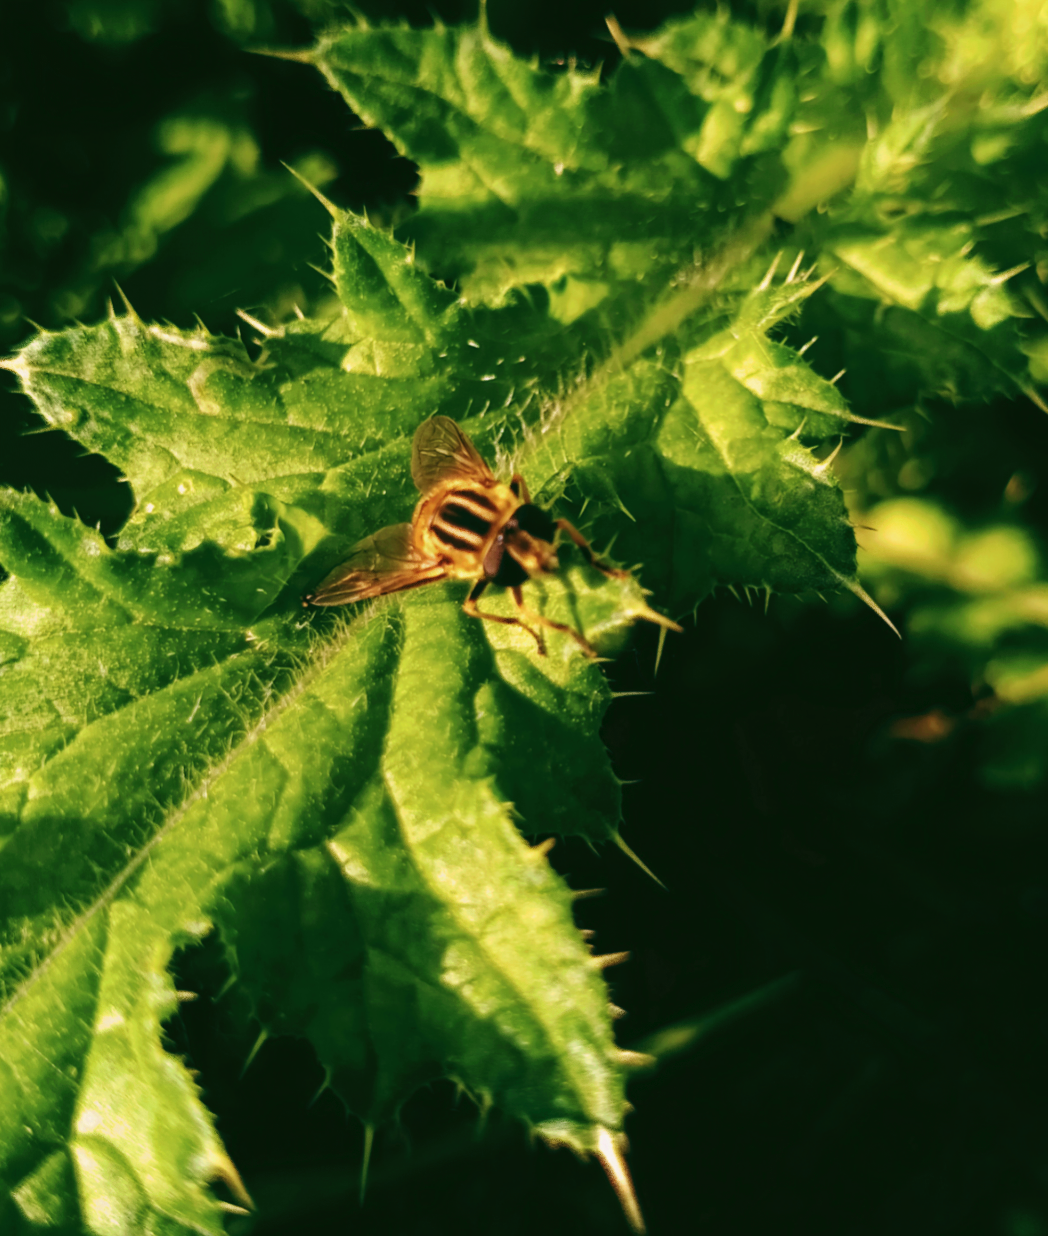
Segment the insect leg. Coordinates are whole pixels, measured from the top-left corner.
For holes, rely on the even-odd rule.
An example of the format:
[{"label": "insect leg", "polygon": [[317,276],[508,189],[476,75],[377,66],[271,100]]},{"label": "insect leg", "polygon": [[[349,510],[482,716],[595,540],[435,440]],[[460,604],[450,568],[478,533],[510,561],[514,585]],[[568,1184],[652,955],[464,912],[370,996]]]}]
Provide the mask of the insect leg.
[{"label": "insect leg", "polygon": [[523,618],[538,625],[550,628],[571,636],[588,656],[596,658],[599,654],[580,633],[570,626],[550,619],[528,608],[523,601],[522,591],[520,587],[515,587],[510,589],[515,603]]},{"label": "insect leg", "polygon": [[515,473],[509,483],[509,488],[528,505],[532,501],[525,481],[523,477],[520,473]]},{"label": "insect leg", "polygon": [[574,543],[582,550],[590,564],[610,578],[629,578],[629,572],[624,570],[605,566],[595,555],[589,543],[568,520],[560,518],[555,521],[557,528],[565,532]]},{"label": "insect leg", "polygon": [[[540,634],[518,618],[500,616],[482,611],[477,607],[477,602],[487,587],[490,581],[483,579],[477,583],[464,603],[463,608],[468,615],[484,620],[506,625],[513,625],[520,626],[536,639],[540,655],[545,655],[546,651],[544,642]],[[520,589],[513,589],[516,601]],[[519,601],[518,608],[522,608]]]}]

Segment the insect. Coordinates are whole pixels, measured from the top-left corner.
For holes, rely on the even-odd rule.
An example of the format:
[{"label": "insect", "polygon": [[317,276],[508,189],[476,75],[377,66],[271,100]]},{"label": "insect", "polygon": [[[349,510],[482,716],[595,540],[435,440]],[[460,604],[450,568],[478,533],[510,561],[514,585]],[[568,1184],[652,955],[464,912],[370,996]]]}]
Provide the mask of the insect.
[{"label": "insect", "polygon": [[[467,614],[488,621],[521,627],[535,638],[540,654],[546,654],[545,642],[538,628],[545,627],[570,635],[589,656],[597,653],[579,631],[531,610],[524,602],[522,585],[533,576],[554,573],[559,567],[555,543],[558,532],[564,532],[584,553],[591,564],[610,578],[625,578],[630,573],[602,564],[585,539],[566,519],[557,519],[531,501],[525,481],[518,472],[506,485],[497,480],[466,434],[447,416],[433,416],[420,425],[413,438],[411,472],[421,496],[410,522],[384,528],[356,545],[349,559],[330,573],[304,602],[318,607],[346,604],[446,580],[476,580],[463,608]],[[478,601],[491,584],[509,588],[519,616],[506,617],[479,610]],[[657,621],[678,630],[677,625],[649,611]]]}]

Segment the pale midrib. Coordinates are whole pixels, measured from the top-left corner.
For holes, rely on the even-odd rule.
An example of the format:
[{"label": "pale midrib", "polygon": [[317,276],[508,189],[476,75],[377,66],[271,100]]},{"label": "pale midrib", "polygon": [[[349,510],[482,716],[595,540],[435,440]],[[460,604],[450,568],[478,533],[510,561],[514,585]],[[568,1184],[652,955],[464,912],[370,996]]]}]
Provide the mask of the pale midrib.
[{"label": "pale midrib", "polygon": [[[711,299],[735,270],[755,255],[762,244],[772,235],[776,220],[781,217],[795,222],[819,204],[854,184],[858,160],[846,157],[829,161],[810,177],[810,185],[789,187],[785,195],[769,209],[742,223],[734,234],[703,262],[684,265],[668,282],[668,289],[654,304],[633,330],[612,349],[606,360],[572,390],[568,397],[557,402],[555,421],[562,421],[588,402],[612,377],[625,370],[646,351],[678,330],[688,318]],[[522,446],[520,458],[525,458],[541,439],[536,438]]]},{"label": "pale midrib", "polygon": [[[690,266],[670,281],[671,289],[658,300],[630,334],[615,346],[605,360],[565,398],[557,402],[555,422],[562,421],[586,404],[614,377],[625,370],[647,350],[679,329],[687,319],[712,297],[736,268],[751,257],[771,233],[774,223],[774,211],[766,211],[740,228],[736,235],[705,263],[697,268]],[[532,448],[541,444],[541,439],[537,437],[522,447],[520,458],[526,458]]]},{"label": "pale midrib", "polygon": [[258,741],[273,722],[300,697],[356,632],[358,627],[372,620],[375,615],[365,613],[351,623],[322,646],[312,665],[230,750],[220,763],[200,780],[192,793],[173,809],[151,838],[114,878],[98,898],[71,922],[45,956],[16,988],[6,1003],[0,1007],[0,1023],[44,976],[56,960],[95,916],[113,902],[121,890],[146,861],[158,843],[176,827],[196,803],[207,798],[210,787],[227,772],[241,755]]}]

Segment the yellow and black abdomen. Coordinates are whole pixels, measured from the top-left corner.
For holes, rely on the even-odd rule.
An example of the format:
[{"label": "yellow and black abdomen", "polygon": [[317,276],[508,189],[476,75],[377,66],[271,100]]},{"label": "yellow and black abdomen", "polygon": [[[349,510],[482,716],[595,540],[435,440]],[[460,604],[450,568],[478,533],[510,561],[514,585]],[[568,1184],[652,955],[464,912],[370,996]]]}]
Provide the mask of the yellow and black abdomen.
[{"label": "yellow and black abdomen", "polygon": [[430,521],[429,529],[436,543],[447,551],[479,554],[511,512],[500,506],[495,497],[479,487],[453,490],[446,494],[439,508]]}]

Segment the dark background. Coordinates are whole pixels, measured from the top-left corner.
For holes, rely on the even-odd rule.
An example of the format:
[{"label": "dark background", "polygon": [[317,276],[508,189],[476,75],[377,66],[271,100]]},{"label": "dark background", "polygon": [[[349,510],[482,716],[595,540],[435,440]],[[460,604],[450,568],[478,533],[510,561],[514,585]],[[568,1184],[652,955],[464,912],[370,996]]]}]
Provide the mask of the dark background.
[{"label": "dark background", "polygon": [[[988,792],[978,775],[978,702],[964,673],[922,668],[913,649],[850,599],[815,605],[775,597],[768,611],[725,594],[705,603],[683,637],[670,637],[656,677],[654,633],[639,631],[629,654],[609,670],[615,689],[655,693],[613,703],[605,735],[627,788],[624,836],[669,886],[664,892],[621,855],[562,841],[551,856],[575,887],[606,887],[604,898],[579,903],[579,924],[598,931],[598,951],[633,950],[632,963],[610,973],[615,1000],[629,1010],[619,1040],[631,1047],[680,1022],[683,1048],[632,1086],[631,1165],[652,1233],[976,1236],[1048,1235],[1044,961],[1048,919],[1044,792]],[[279,288],[310,302],[321,294],[323,211],[283,188],[269,204],[238,216],[236,177],[218,182],[188,219],[160,235],[153,256],[98,264],[96,237],[126,227],[132,193],[165,163],[153,140],[159,120],[178,109],[224,118],[255,135],[262,177],[280,178],[281,164],[321,150],[334,167],[324,191],[337,202],[394,221],[410,209],[415,172],[378,133],[360,131],[342,102],[306,67],[247,54],[245,45],[303,46],[311,28],[300,10],[276,2],[248,33],[224,30],[212,6],[181,0],[89,4],[7,5],[0,49],[0,344],[10,349],[30,333],[26,317],[48,328],[99,317],[117,279],[142,316],[235,332],[237,307],[266,312]],[[366,1206],[355,1199],[363,1133],[329,1092],[307,1044],[269,1040],[239,1080],[250,1038],[208,994],[222,986],[218,961],[206,948],[179,958],[178,985],[205,993],[169,1026],[173,1049],[187,1054],[261,1213],[228,1226],[243,1233],[617,1233],[626,1229],[600,1169],[528,1144],[523,1131],[493,1114],[482,1132],[474,1108],[437,1085],[406,1105],[401,1128],[378,1133]],[[128,493],[108,464],[40,425],[9,379],[0,393],[0,480],[37,489],[111,534],[127,514]],[[958,511],[994,512],[1009,476],[1021,468],[1033,480],[1048,455],[1048,421],[1029,404],[949,412],[952,449],[961,461],[930,488]],[[616,63],[603,26],[605,3],[491,2],[490,26],[520,53]],[[454,22],[473,15],[472,4],[363,4],[368,14]],[[958,722],[943,742],[900,741],[891,727],[939,708]],[[691,5],[633,1],[614,6],[626,29],[648,28]],[[1027,513],[1043,535],[1042,490]]]}]

